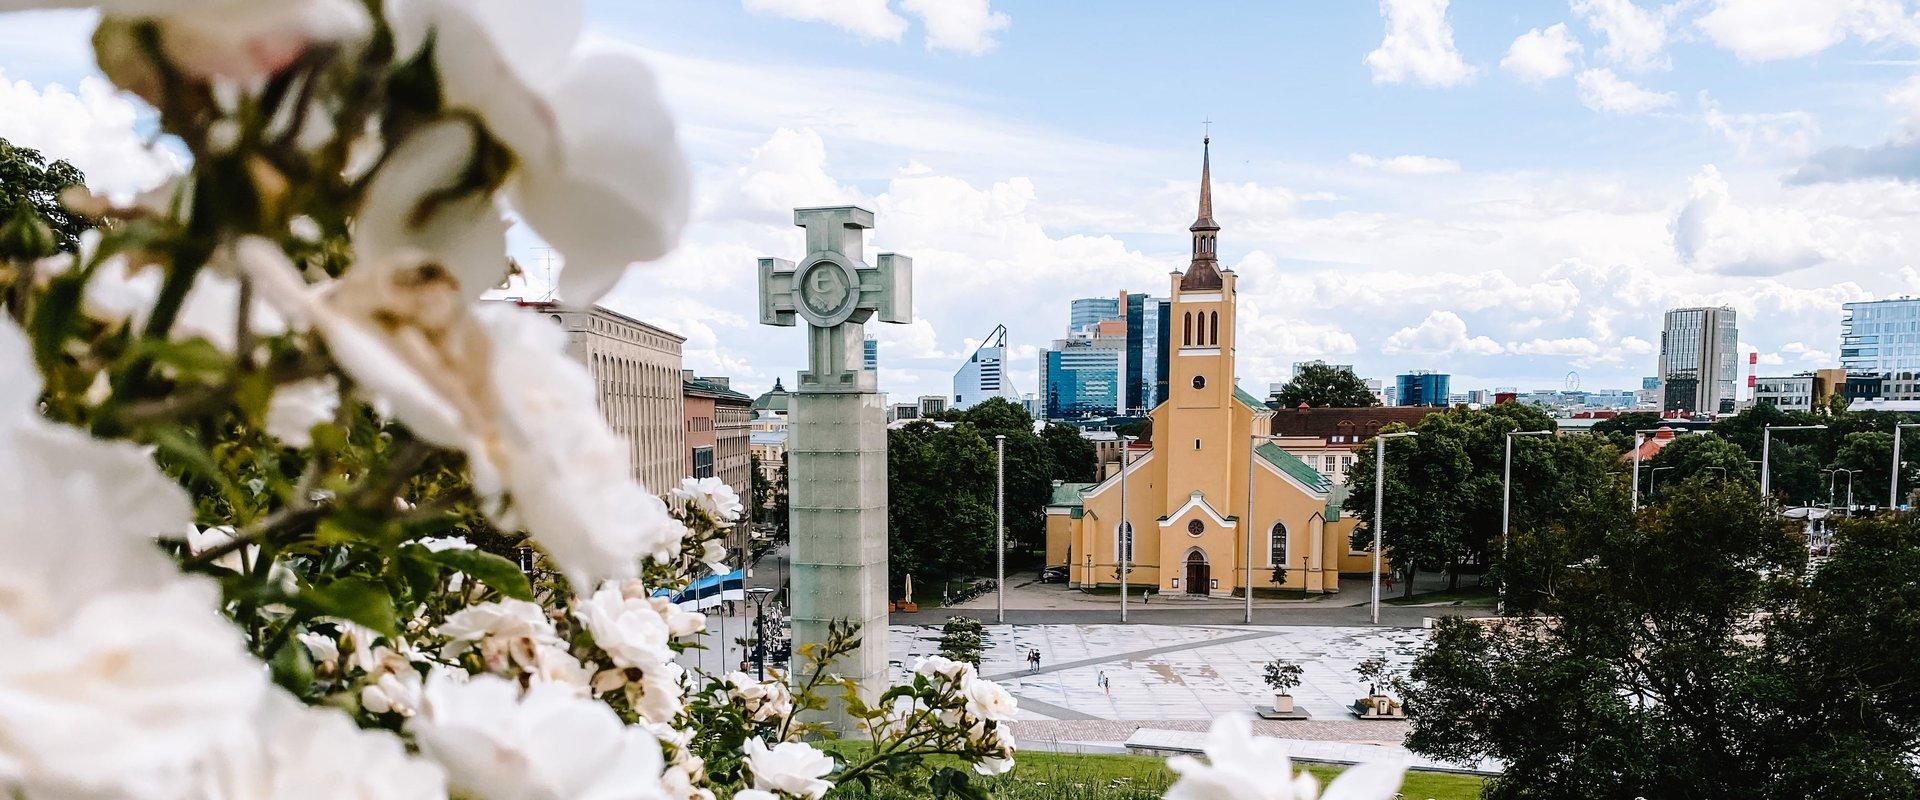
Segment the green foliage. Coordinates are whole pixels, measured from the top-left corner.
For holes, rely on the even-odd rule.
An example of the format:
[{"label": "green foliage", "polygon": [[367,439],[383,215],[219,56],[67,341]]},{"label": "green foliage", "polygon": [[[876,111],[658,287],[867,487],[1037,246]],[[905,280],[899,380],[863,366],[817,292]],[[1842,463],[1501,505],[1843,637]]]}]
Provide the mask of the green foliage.
[{"label": "green foliage", "polygon": [[1263,678],[1267,686],[1278,693],[1287,693],[1300,685],[1303,668],[1299,664],[1283,659],[1275,659],[1264,665]]},{"label": "green foliage", "polygon": [[1712,433],[1682,434],[1670,441],[1650,459],[1644,459],[1641,466],[1642,496],[1650,499],[1663,495],[1684,483],[1694,480],[1721,480],[1751,483],[1757,492],[1758,477],[1745,453],[1732,443]]},{"label": "green foliage", "polygon": [[992,562],[994,543],[994,457],[991,445],[971,423],[942,428],[929,421],[916,421],[888,432],[889,531],[888,552],[890,587],[898,596],[907,575],[912,575],[919,587],[935,586],[948,578],[970,576]]},{"label": "green foliage", "polygon": [[1635,431],[1659,428],[1662,424],[1662,419],[1658,414],[1651,412],[1627,412],[1595,423],[1590,430],[1593,435],[1604,437],[1622,451],[1629,451],[1633,446]]},{"label": "green foliage", "polygon": [[1041,437],[1047,447],[1053,468],[1052,479],[1073,482],[1092,482],[1097,474],[1097,452],[1092,442],[1087,439],[1073,426],[1061,423],[1048,423],[1041,432]]},{"label": "green foliage", "polygon": [[[60,193],[67,188],[83,184],[85,175],[65,160],[47,161],[38,150],[14,145],[0,138],[0,230],[23,231],[26,227],[37,226],[46,238],[44,246],[0,248],[0,255],[20,257],[42,257],[56,252],[76,252],[80,233],[94,226],[94,222],[67,209],[60,201]],[[22,233],[0,234],[0,238],[23,242]]]},{"label": "green foliage", "polygon": [[1313,407],[1355,408],[1377,406],[1380,402],[1354,372],[1329,365],[1316,363],[1303,366],[1296,375],[1279,390],[1277,400],[1281,407],[1292,408],[1304,404]]},{"label": "green foliage", "polygon": [[[1423,417],[1415,428],[1416,437],[1391,440],[1388,445],[1384,540],[1387,562],[1409,576],[1421,570],[1447,570],[1455,583],[1466,565],[1491,566],[1500,555],[1503,474],[1507,431],[1553,430],[1554,422],[1538,409],[1506,402],[1486,409],[1457,408]],[[1604,506],[1628,488],[1613,475],[1620,452],[1603,438],[1586,436],[1515,438],[1513,453],[1512,526],[1517,532],[1555,523],[1586,508]],[[1363,521],[1354,534],[1354,546],[1371,545],[1375,479],[1374,447],[1370,441],[1357,448],[1358,460],[1348,476],[1352,490],[1342,507]],[[1406,429],[1397,425],[1384,429],[1389,432]],[[1406,591],[1410,596],[1413,581],[1407,580]]]},{"label": "green foliage", "polygon": [[939,643],[939,654],[949,659],[979,666],[984,647],[984,625],[973,618],[955,616],[949,618],[943,626]]},{"label": "green foliage", "polygon": [[1778,519],[1749,482],[1699,478],[1683,481],[1638,515],[1594,515],[1569,521],[1561,548],[1577,562],[1538,603],[1538,614],[1485,622],[1443,619],[1411,671],[1407,703],[1416,713],[1407,745],[1422,754],[1451,759],[1499,758],[1508,772],[1488,786],[1489,798],[1616,798],[1680,796],[1709,798],[1912,797],[1919,779],[1908,756],[1920,742],[1920,682],[1915,679],[1920,627],[1920,517],[1889,515],[1842,525],[1829,560],[1813,571],[1806,568],[1805,544],[1794,525]]}]

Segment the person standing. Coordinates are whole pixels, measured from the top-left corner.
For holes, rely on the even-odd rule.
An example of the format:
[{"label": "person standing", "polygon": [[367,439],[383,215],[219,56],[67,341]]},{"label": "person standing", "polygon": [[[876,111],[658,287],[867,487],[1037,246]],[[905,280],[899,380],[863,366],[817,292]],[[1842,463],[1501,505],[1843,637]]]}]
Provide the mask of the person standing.
[{"label": "person standing", "polygon": [[1107,697],[1111,698],[1110,681],[1104,669],[1098,672],[1097,681],[1097,685]]}]

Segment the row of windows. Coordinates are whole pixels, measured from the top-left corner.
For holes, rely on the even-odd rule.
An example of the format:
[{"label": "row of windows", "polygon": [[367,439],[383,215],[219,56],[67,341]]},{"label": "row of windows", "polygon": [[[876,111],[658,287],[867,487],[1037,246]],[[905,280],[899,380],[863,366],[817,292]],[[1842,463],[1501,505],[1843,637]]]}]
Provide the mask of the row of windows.
[{"label": "row of windows", "polygon": [[[1183,346],[1218,346],[1219,321],[1217,311],[1208,311],[1204,312],[1183,312]],[[1196,331],[1196,319],[1199,324]]]},{"label": "row of windows", "polygon": [[[1287,563],[1286,559],[1288,551],[1287,529],[1283,522],[1276,521],[1269,530],[1267,561],[1266,566],[1273,567],[1282,566]],[[1129,523],[1123,523],[1116,527],[1115,546],[1120,558],[1128,562],[1134,562],[1134,543],[1133,526]],[[1204,523],[1198,520],[1192,520],[1189,525],[1189,533],[1197,536],[1204,531]]]}]

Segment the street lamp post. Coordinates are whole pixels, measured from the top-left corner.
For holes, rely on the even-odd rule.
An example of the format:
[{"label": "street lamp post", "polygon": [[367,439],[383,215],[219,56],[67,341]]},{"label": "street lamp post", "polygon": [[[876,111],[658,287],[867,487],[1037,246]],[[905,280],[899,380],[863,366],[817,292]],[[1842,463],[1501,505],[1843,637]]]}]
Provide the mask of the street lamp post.
[{"label": "street lamp post", "polygon": [[1907,428],[1920,427],[1920,423],[1899,423],[1895,425],[1892,459],[1892,475],[1890,483],[1889,507],[1890,511],[1899,511],[1899,495],[1900,473],[1902,466],[1901,449],[1902,431]]},{"label": "street lamp post", "polygon": [[996,613],[996,623],[1005,624],[1005,573],[1004,502],[1004,448],[1006,435],[996,435]]},{"label": "street lamp post", "polygon": [[1853,504],[1853,486],[1857,473],[1862,470],[1841,468],[1832,468],[1821,471],[1829,475],[1829,511],[1836,505],[1837,495],[1837,476],[1843,473],[1849,475],[1849,488],[1847,509],[1851,512]]},{"label": "street lamp post", "polygon": [[1543,430],[1535,431],[1510,431],[1505,434],[1504,441],[1503,486],[1501,544],[1501,564],[1503,572],[1500,584],[1497,611],[1503,611],[1505,590],[1507,579],[1504,573],[1509,546],[1510,522],[1511,488],[1513,441],[1515,437],[1550,435],[1553,431]]},{"label": "street lamp post", "polygon": [[1672,470],[1677,468],[1673,466],[1668,466],[1664,467],[1658,467],[1652,468],[1649,472],[1648,493],[1650,497],[1653,494],[1658,472],[1664,470]]},{"label": "street lamp post", "polygon": [[1656,433],[1662,428],[1651,428],[1634,430],[1635,442],[1633,464],[1632,509],[1637,511],[1640,503],[1639,477],[1642,459],[1641,454],[1647,433]]},{"label": "street lamp post", "polygon": [[756,587],[746,590],[746,594],[753,599],[755,606],[755,657],[758,680],[765,682],[765,657],[767,646],[764,621],[765,617],[764,609],[765,600],[775,590],[765,587]]},{"label": "street lamp post", "polygon": [[1379,621],[1382,555],[1382,531],[1384,524],[1383,502],[1384,494],[1386,443],[1387,439],[1417,436],[1415,431],[1376,434],[1376,439],[1376,484],[1373,525],[1373,542],[1371,588],[1371,622],[1377,625]]},{"label": "street lamp post", "polygon": [[1808,430],[1823,429],[1828,428],[1823,423],[1813,425],[1765,426],[1763,430],[1763,448],[1761,458],[1761,482],[1762,498],[1771,498],[1770,467],[1770,450],[1771,436],[1774,431]]},{"label": "street lamp post", "polygon": [[1128,493],[1128,470],[1131,460],[1131,443],[1136,437],[1121,435],[1120,440],[1122,451],[1120,484],[1122,509],[1121,520],[1116,539],[1120,578],[1120,622],[1127,623],[1128,609],[1128,574],[1130,570],[1130,559],[1133,540]]}]

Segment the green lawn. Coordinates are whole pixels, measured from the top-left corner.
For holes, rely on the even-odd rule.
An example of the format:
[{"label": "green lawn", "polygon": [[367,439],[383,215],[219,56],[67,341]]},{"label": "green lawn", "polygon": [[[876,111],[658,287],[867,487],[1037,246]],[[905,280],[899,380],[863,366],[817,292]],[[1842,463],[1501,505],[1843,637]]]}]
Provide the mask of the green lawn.
[{"label": "green lawn", "polygon": [[[1005,800],[1158,800],[1175,778],[1160,757],[1125,755],[1080,755],[1025,751],[1017,756],[1017,767],[1010,775],[980,780],[993,796]],[[1480,796],[1481,778],[1443,773],[1408,773],[1400,794],[1409,800],[1474,800]],[[856,786],[838,788],[829,798],[849,799],[898,800],[928,796],[924,789],[917,792],[904,787],[878,786],[870,793]],[[1341,767],[1312,765],[1305,767],[1320,779],[1323,786],[1341,771]]]}]

